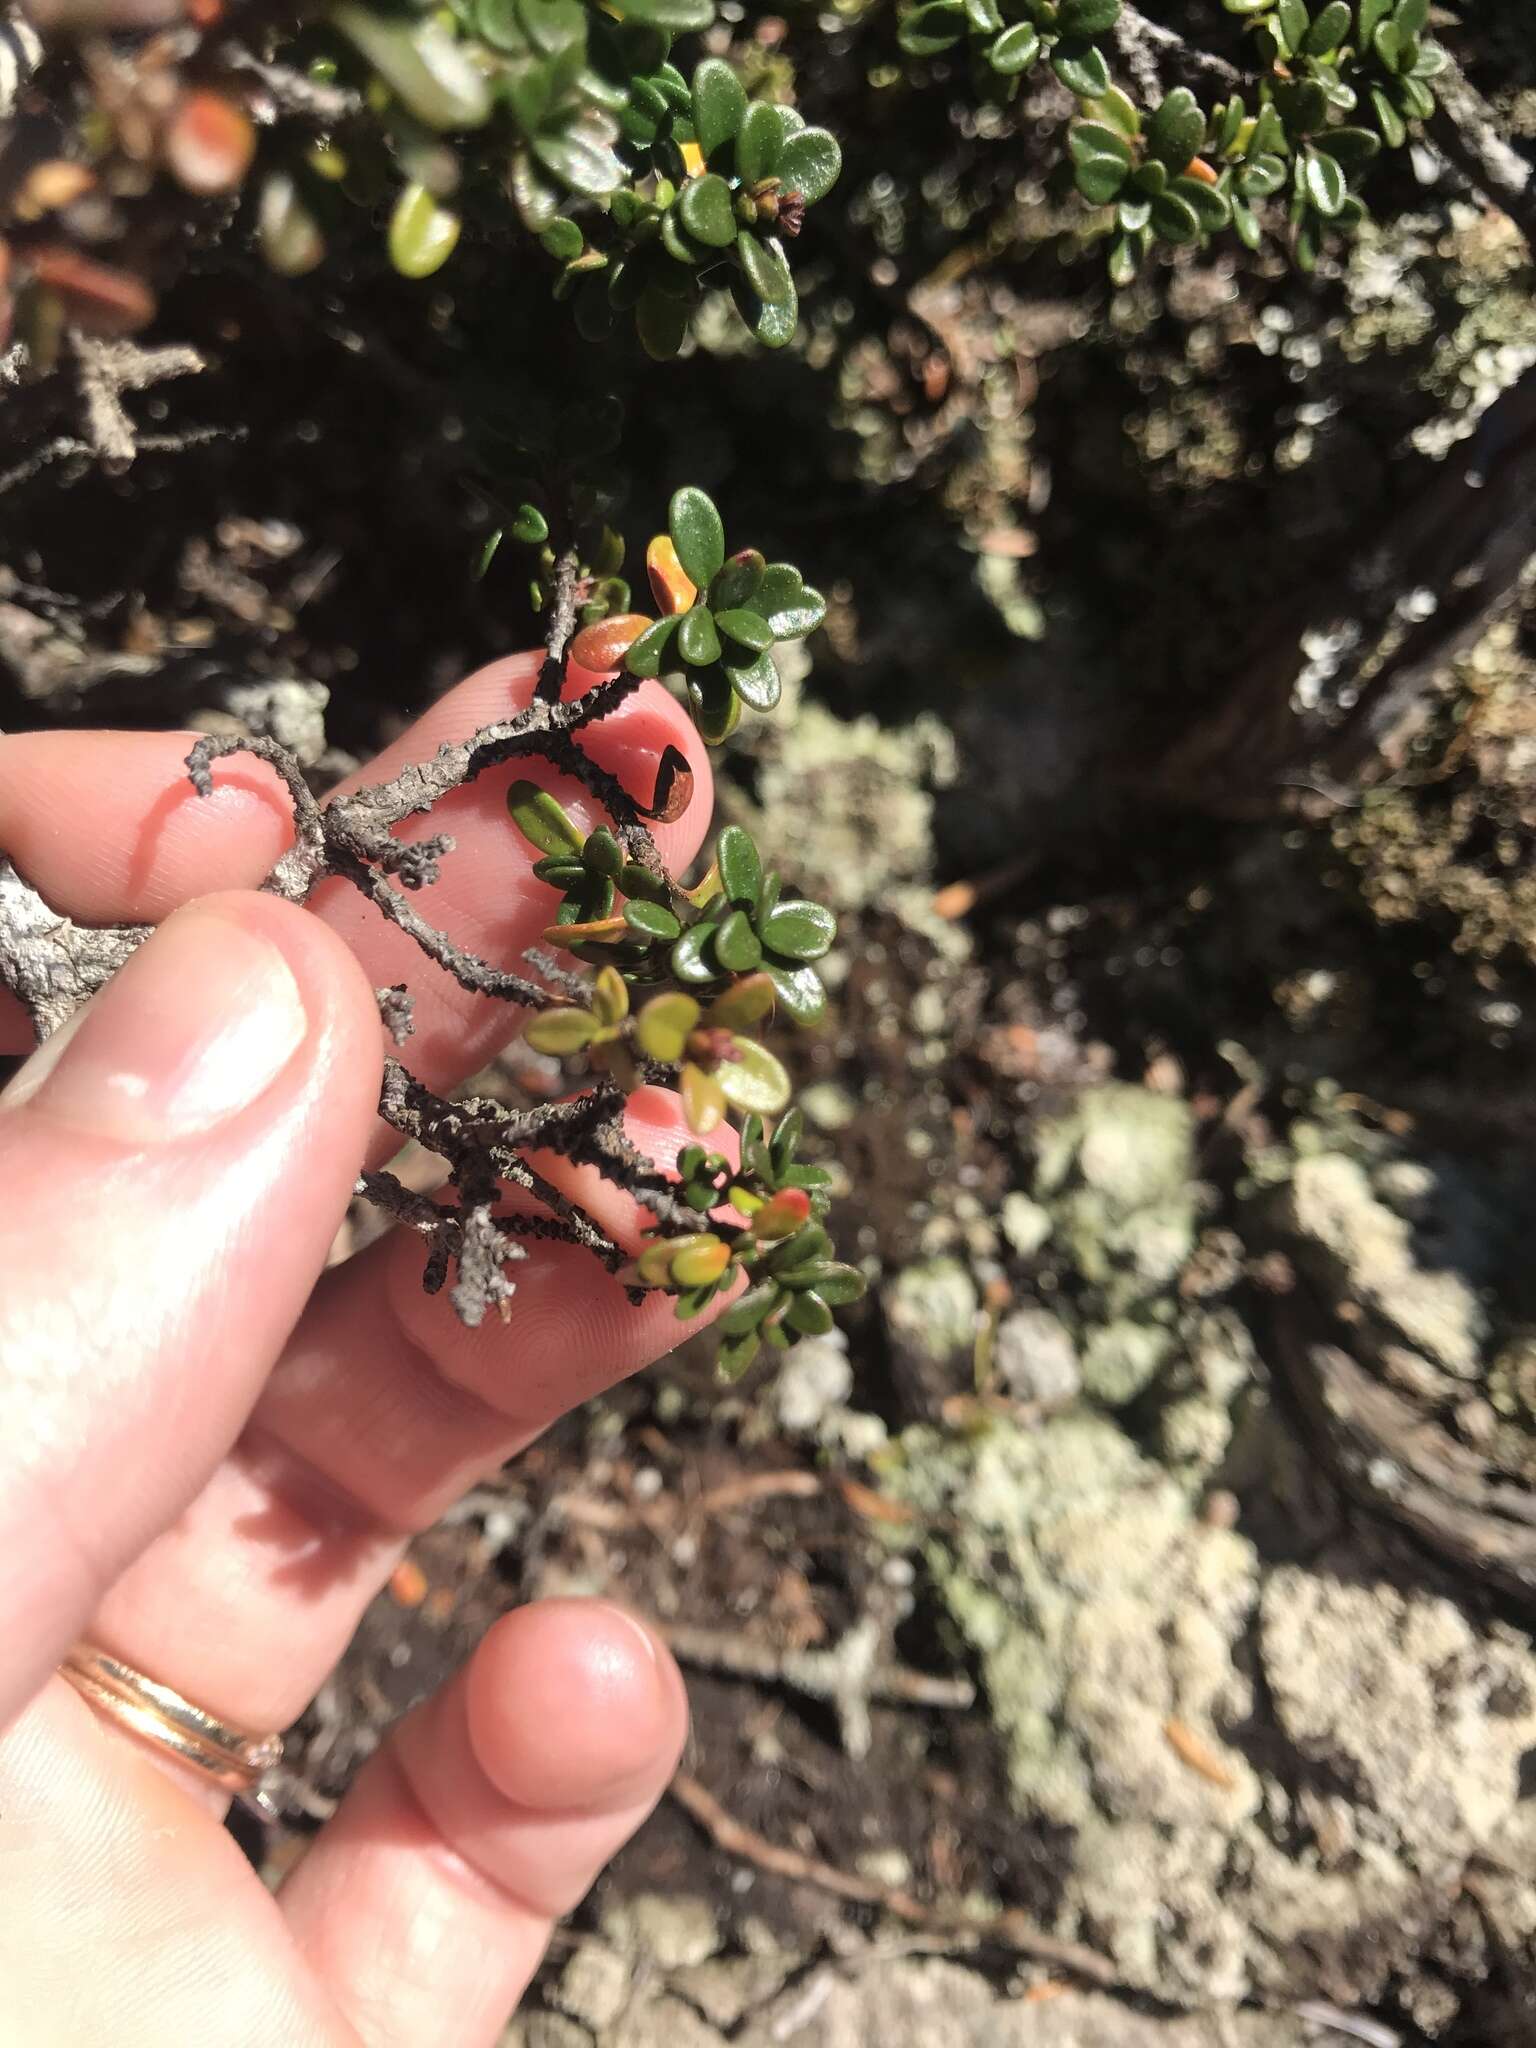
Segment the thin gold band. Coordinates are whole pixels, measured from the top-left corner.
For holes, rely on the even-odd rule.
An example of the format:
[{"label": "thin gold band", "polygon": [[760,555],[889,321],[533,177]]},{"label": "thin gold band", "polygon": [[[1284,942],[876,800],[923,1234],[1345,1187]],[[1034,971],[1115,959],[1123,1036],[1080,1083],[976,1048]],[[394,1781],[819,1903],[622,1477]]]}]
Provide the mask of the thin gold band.
[{"label": "thin gold band", "polygon": [[281,1760],[283,1747],[280,1733],[258,1734],[221,1721],[178,1693],[89,1643],[74,1646],[60,1667],[61,1675],[99,1711],[143,1740],[168,1751],[225,1790],[249,1799],[262,1777]]}]

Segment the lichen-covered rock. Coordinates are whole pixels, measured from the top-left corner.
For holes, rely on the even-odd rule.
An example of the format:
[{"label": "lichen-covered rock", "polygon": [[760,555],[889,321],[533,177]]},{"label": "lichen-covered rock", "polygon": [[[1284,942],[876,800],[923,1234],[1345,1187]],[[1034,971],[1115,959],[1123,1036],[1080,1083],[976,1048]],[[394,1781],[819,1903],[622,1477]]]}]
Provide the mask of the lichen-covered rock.
[{"label": "lichen-covered rock", "polygon": [[1005,1390],[1017,1400],[1049,1406],[1064,1406],[1076,1397],[1082,1383],[1075,1343],[1061,1320],[1045,1309],[1027,1305],[1005,1316],[997,1326],[992,1347],[992,1367]]},{"label": "lichen-covered rock", "polygon": [[1452,1909],[1457,1873],[1507,1833],[1522,1812],[1521,1758],[1536,1745],[1536,1653],[1513,1628],[1470,1618],[1365,1531],[1354,1546],[1272,1566],[1243,1534],[1202,1517],[1192,1491],[1151,1460],[1109,1419],[1077,1411],[1029,1431],[1005,1422],[965,1439],[909,1430],[885,1483],[922,1512],[927,1558],[942,1601],[979,1660],[989,1711],[1008,1743],[1010,1779],[1021,1820],[1054,1822],[1062,1831],[1052,1925],[1102,1948],[1136,1990],[1184,2007],[1326,1995],[1346,2005],[1371,2005],[1393,1987],[1422,1986],[1421,1957]]}]

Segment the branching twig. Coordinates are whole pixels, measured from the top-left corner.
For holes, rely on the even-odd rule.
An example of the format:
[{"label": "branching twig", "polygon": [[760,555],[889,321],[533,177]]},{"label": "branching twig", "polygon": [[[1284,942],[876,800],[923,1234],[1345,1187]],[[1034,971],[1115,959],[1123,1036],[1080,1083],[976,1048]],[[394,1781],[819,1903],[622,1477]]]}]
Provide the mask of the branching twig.
[{"label": "branching twig", "polygon": [[877,1906],[912,1926],[1006,1948],[1105,1987],[1115,1987],[1121,1982],[1113,1963],[1092,1948],[1036,1929],[1019,1911],[1008,1909],[994,1916],[949,1913],[925,1906],[908,1892],[840,1870],[822,1860],[779,1846],[734,1818],[695,1777],[679,1771],[669,1788],[672,1797],[698,1822],[721,1850],[791,1882],[806,1883],[851,1901]]},{"label": "branching twig", "polygon": [[1153,105],[1164,95],[1158,64],[1159,56],[1184,73],[1213,79],[1229,92],[1244,85],[1244,73],[1228,60],[1199,48],[1174,31],[1152,21],[1132,5],[1123,5],[1116,27],[1117,43],[1138,86]]}]

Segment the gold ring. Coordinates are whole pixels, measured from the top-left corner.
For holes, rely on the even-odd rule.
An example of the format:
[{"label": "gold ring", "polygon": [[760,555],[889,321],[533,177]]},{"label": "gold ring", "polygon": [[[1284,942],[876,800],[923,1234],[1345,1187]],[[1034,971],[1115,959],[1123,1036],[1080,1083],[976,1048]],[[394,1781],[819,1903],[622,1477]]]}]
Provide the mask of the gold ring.
[{"label": "gold ring", "polygon": [[167,1751],[223,1789],[264,1811],[259,1781],[282,1760],[283,1742],[280,1733],[257,1733],[225,1723],[172,1689],[89,1643],[79,1643],[69,1653],[60,1667],[61,1674],[83,1697],[107,1717],[145,1741]]}]

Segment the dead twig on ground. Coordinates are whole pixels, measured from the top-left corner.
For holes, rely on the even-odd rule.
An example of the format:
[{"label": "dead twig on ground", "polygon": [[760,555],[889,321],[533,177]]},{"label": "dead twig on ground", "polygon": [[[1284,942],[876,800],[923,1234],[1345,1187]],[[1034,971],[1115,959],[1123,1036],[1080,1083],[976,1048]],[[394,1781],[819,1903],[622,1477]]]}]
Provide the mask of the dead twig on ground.
[{"label": "dead twig on ground", "polygon": [[853,1902],[876,1906],[914,1927],[973,1943],[1001,1946],[1110,1989],[1120,1982],[1112,1962],[1091,1948],[1037,1929],[1023,1914],[1010,1908],[992,1916],[952,1914],[924,1905],[907,1892],[840,1870],[822,1860],[773,1843],[732,1816],[697,1779],[680,1771],[670,1786],[671,1795],[723,1851],[791,1882],[808,1884]]}]

